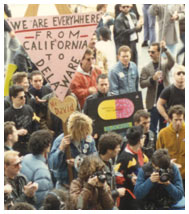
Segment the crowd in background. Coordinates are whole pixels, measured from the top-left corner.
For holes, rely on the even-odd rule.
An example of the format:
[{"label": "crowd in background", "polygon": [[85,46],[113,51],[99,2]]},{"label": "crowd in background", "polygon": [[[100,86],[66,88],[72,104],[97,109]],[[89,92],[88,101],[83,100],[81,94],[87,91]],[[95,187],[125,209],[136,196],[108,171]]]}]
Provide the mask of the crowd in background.
[{"label": "crowd in background", "polygon": [[[12,16],[9,7],[5,3],[4,8],[5,15],[4,24],[4,62],[5,78],[8,73],[10,64],[14,64],[16,68],[11,79],[11,83],[8,96],[4,96],[4,209],[21,210],[33,209],[48,210],[136,210],[185,209],[185,88],[185,5],[177,4],[162,5],[158,4],[143,4],[141,12],[135,4],[116,4],[114,13],[107,11],[108,4],[97,4],[96,11],[102,11],[102,17],[81,59],[66,96],[71,96],[77,103],[75,111],[69,116],[68,121],[64,122],[49,110],[48,105],[51,98],[56,96],[49,84],[27,54],[23,47],[16,42],[16,34],[9,26],[6,18]],[[98,116],[90,117],[91,107],[101,98],[140,92],[143,94],[142,104],[144,108],[134,112],[132,126],[117,132],[98,132]],[[142,33],[143,42],[139,39]],[[139,45],[141,50],[139,55]]]}]

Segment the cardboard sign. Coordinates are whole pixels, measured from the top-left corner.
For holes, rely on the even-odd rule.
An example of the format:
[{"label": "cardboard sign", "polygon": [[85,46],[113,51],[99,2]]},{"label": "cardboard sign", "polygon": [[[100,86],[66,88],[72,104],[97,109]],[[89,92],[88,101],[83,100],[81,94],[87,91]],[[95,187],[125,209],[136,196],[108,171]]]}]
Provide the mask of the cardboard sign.
[{"label": "cardboard sign", "polygon": [[100,135],[105,132],[114,131],[119,132],[117,133],[123,132],[129,127],[133,127],[133,116],[136,111],[143,108],[142,96],[141,92],[136,92],[134,93],[130,93],[119,95],[113,96],[94,99],[89,100],[88,104],[88,108],[89,110],[87,114],[93,119],[94,123],[93,129],[95,134],[96,132],[99,136]]},{"label": "cardboard sign", "polygon": [[61,119],[65,123],[68,117],[76,110],[77,106],[77,104],[76,99],[71,96],[66,96],[63,102],[56,97],[54,97],[49,100],[49,102],[48,106],[51,112]]},{"label": "cardboard sign", "polygon": [[19,18],[8,18],[7,20],[10,26],[15,32],[17,37],[20,41],[21,44],[29,55],[31,59],[38,68],[43,74],[46,79],[50,84],[52,89],[62,101],[69,87],[71,81],[76,71],[81,59],[96,28],[98,23],[101,18],[101,13],[88,13],[86,14],[76,14],[56,16],[27,17]]}]

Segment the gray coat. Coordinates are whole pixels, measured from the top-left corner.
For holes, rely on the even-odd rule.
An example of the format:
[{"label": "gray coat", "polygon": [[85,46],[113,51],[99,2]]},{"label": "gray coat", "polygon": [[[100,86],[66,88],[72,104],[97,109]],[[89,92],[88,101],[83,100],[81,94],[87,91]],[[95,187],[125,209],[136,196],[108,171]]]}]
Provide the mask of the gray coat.
[{"label": "gray coat", "polygon": [[149,9],[149,13],[152,15],[157,16],[158,26],[159,30],[158,35],[159,33],[159,41],[164,40],[165,40],[166,44],[168,45],[172,45],[178,43],[179,39],[179,24],[177,20],[172,22],[171,17],[175,11],[178,11],[178,6],[174,4],[152,4]]},{"label": "gray coat", "polygon": [[[153,64],[153,62],[150,62],[150,63],[143,67],[140,76],[140,87],[143,88],[147,88],[146,103],[146,107],[148,110],[152,108],[156,102],[157,90],[157,81],[153,81],[152,78],[156,71],[155,70]],[[164,87],[166,87],[170,85],[169,74],[169,72],[174,65],[175,62],[173,57],[168,50],[167,52],[166,50],[167,60],[163,62],[162,60],[161,64],[160,69],[163,73],[163,83]]]}]

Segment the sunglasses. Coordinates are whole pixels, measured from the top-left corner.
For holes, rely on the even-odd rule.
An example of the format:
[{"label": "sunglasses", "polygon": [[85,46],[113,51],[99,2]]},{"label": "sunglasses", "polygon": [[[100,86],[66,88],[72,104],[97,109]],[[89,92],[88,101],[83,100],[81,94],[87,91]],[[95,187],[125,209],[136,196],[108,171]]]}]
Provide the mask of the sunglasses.
[{"label": "sunglasses", "polygon": [[154,54],[156,52],[154,51],[150,51],[149,49],[148,53],[150,54],[150,53]]},{"label": "sunglasses", "polygon": [[15,164],[10,164],[14,167],[17,167],[23,162],[21,161]]},{"label": "sunglasses", "polygon": [[181,74],[185,75],[185,72],[181,71],[177,72],[177,75],[180,76]]},{"label": "sunglasses", "polygon": [[130,8],[130,6],[122,6],[123,9],[128,8]]},{"label": "sunglasses", "polygon": [[93,60],[95,59],[93,58],[89,58],[85,60],[87,60],[89,62]]},{"label": "sunglasses", "polygon": [[19,96],[21,97],[16,97],[19,98],[21,100],[22,100],[26,98],[26,96]]}]

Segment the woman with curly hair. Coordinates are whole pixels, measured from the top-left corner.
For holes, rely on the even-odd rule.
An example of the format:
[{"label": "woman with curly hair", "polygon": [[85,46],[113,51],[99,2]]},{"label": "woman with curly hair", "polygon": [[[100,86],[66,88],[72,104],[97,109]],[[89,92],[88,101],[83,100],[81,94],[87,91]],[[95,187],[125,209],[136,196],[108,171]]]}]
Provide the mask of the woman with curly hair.
[{"label": "woman with curly hair", "polygon": [[50,147],[52,142],[52,136],[49,132],[48,130],[39,130],[31,134],[29,141],[29,149],[31,153],[24,156],[22,163],[21,173],[25,175],[29,181],[38,183],[38,189],[36,193],[36,203],[35,205],[37,209],[39,209],[47,192],[53,188],[53,185],[50,172],[47,163],[46,165],[48,153],[50,151]]},{"label": "woman with curly hair", "polygon": [[80,166],[77,179],[73,180],[70,186],[70,190],[69,194],[70,200],[70,205],[71,209],[78,210],[78,209],[83,210],[109,210],[113,209],[114,203],[113,198],[112,198],[110,189],[106,181],[106,176],[103,170],[105,166],[101,159],[97,156],[93,155],[88,155],[90,156],[85,157],[83,161]]},{"label": "woman with curly hair", "polygon": [[[56,184],[56,188],[64,188],[64,190],[68,190],[70,182],[70,180],[68,172],[68,166],[72,167],[73,178],[77,178],[77,172],[75,168],[73,167],[75,158],[79,155],[88,155],[93,153],[97,151],[96,149],[95,142],[92,136],[91,137],[92,131],[92,119],[83,113],[77,112],[73,112],[68,119],[67,127],[68,133],[68,135],[66,135],[62,134],[57,137],[53,143],[53,144],[49,157],[49,165],[50,169],[54,172],[53,174],[54,176],[57,180]],[[71,158],[67,156],[66,151],[66,150],[69,146],[71,154]]]}]

